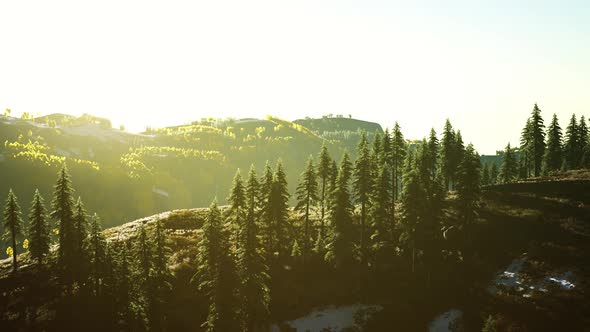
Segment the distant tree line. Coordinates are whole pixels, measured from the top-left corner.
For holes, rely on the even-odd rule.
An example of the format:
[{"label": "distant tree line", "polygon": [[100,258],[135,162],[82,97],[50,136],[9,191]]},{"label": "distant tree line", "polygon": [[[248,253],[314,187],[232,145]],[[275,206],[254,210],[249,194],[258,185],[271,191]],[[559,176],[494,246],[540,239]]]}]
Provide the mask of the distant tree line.
[{"label": "distant tree line", "polygon": [[544,120],[536,103],[521,133],[520,145],[517,149],[508,144],[504,150],[500,152],[502,159],[499,171],[495,163],[483,165],[482,176],[482,183],[485,185],[511,182],[515,180],[546,175],[561,171],[581,169],[590,167],[590,137],[585,117],[581,116],[578,121],[575,114],[573,114],[564,134],[555,113],[548,127],[545,127]]}]

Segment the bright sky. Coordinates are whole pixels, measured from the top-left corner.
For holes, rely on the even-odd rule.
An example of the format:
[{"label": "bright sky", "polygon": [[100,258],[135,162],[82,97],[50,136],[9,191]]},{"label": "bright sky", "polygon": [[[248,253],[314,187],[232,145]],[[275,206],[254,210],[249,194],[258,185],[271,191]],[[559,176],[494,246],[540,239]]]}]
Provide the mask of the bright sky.
[{"label": "bright sky", "polygon": [[509,142],[517,143],[520,130],[536,101],[548,121],[552,113],[557,113],[564,127],[572,113],[590,115],[590,4],[586,1],[475,1],[311,0],[166,1],[132,0],[74,1],[0,1],[0,109],[11,108],[14,114],[63,112],[76,115],[89,113],[110,118],[115,125],[124,124],[131,130],[183,123],[203,117],[260,117],[270,114],[289,119],[334,113],[377,122],[390,128],[397,119],[407,138],[422,138],[433,125],[440,133],[446,116],[481,153],[492,153]]}]

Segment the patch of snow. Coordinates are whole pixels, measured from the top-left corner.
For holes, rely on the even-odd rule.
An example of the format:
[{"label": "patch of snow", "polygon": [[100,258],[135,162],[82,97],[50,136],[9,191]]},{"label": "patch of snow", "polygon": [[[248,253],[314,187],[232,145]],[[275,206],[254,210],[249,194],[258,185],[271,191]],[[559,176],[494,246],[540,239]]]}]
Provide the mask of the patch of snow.
[{"label": "patch of snow", "polygon": [[568,271],[564,273],[563,274],[551,277],[547,277],[546,280],[549,281],[557,283],[560,287],[561,289],[570,290],[574,288],[575,288],[575,284],[568,280],[569,278],[570,280],[574,272]]},{"label": "patch of snow", "polygon": [[[383,310],[381,306],[375,305],[353,304],[355,305],[341,306],[337,307],[331,306],[319,309],[315,309],[308,315],[285,323],[298,332],[320,332],[326,329],[337,332],[341,331],[346,328],[355,327],[355,316],[360,310],[377,311]],[[271,328],[271,332],[281,332],[279,326],[275,324]]]},{"label": "patch of snow", "polygon": [[522,292],[526,290],[531,291],[522,295],[523,297],[528,298],[532,297],[532,292],[536,290],[546,293],[549,291],[546,287],[549,283],[557,283],[562,290],[570,290],[575,288],[575,284],[570,281],[574,273],[570,271],[557,275],[551,276],[547,276],[543,279],[533,283],[526,283],[521,279],[520,275],[523,265],[526,260],[526,255],[521,256],[521,257],[514,259],[504,271],[499,273],[487,290],[492,294],[497,294],[498,290],[498,286],[503,286],[509,288],[515,289],[519,292]]},{"label": "patch of snow", "polygon": [[450,325],[451,323],[462,317],[463,313],[457,309],[452,309],[436,317],[431,323],[429,327],[429,332],[451,332]]}]

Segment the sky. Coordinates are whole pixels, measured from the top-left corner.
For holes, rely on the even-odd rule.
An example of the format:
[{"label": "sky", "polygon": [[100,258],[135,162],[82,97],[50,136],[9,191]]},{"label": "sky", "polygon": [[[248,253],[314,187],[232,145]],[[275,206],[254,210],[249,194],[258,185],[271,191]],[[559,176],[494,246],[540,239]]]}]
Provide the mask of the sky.
[{"label": "sky", "polygon": [[433,126],[440,133],[446,117],[461,131],[466,142],[472,142],[481,154],[491,154],[508,143],[517,144],[520,132],[535,103],[539,104],[547,123],[555,112],[565,128],[572,113],[590,116],[590,5],[587,1],[447,0],[414,1],[340,0],[157,1],[143,0],[55,1],[0,1],[0,109],[10,108],[13,114],[87,113],[110,118],[116,126],[123,123],[129,131],[141,131],[147,126],[156,127],[186,123],[205,117],[263,117],[268,114],[291,120],[337,113],[379,123],[384,127],[392,127],[397,120],[407,138],[423,138]]}]

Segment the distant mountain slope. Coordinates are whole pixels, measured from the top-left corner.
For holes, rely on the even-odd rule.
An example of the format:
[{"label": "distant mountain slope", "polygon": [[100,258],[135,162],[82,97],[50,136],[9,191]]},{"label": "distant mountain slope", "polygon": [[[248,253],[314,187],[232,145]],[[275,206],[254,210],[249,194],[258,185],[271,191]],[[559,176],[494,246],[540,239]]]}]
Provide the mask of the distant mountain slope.
[{"label": "distant mountain slope", "polygon": [[[343,151],[347,150],[354,159],[360,130],[368,130],[370,138],[375,130],[381,130],[380,125],[353,119],[304,120],[292,122],[270,116],[265,119],[248,119],[215,121],[204,119],[191,124],[162,128],[152,128],[141,134],[134,134],[112,128],[109,120],[86,114],[78,118],[65,114],[52,114],[34,119],[24,119],[0,116],[0,200],[4,200],[9,188],[14,188],[22,207],[28,208],[35,188],[39,188],[46,201],[50,201],[57,172],[62,163],[66,162],[70,169],[76,194],[82,197],[89,211],[98,213],[107,228],[142,216],[168,210],[207,205],[215,196],[223,204],[235,172],[239,167],[244,177],[252,163],[261,172],[267,160],[273,165],[281,158],[287,172],[290,189],[293,193],[308,156],[316,156],[325,141],[333,158],[339,160]],[[308,123],[321,130],[311,130],[300,122]]]}]

